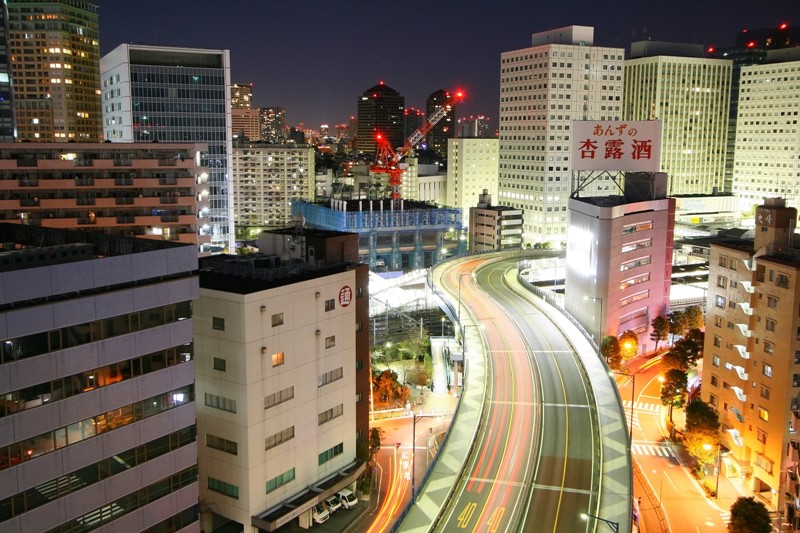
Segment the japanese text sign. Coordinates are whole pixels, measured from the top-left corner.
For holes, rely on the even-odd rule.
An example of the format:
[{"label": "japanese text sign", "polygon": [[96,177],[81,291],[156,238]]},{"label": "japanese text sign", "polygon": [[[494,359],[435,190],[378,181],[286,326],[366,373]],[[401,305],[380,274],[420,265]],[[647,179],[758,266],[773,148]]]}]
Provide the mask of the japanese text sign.
[{"label": "japanese text sign", "polygon": [[571,144],[571,170],[594,170],[648,172],[658,172],[660,163],[661,131],[661,122],[656,121],[573,121]]}]

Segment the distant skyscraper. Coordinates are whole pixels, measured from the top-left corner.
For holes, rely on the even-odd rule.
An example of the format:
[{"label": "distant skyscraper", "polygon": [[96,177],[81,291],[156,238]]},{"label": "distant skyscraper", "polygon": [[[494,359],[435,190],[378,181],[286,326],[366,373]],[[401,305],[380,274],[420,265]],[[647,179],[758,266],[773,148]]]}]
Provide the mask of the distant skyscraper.
[{"label": "distant skyscraper", "polygon": [[228,50],[199,49],[122,44],[102,58],[103,100],[105,107],[105,139],[116,142],[204,142],[208,144],[208,152],[205,156],[209,176],[208,185],[209,218],[211,244],[204,246],[201,252],[215,252],[234,248],[234,234],[229,173],[232,153],[230,95],[230,60]]},{"label": "distant skyscraper", "polygon": [[258,141],[262,140],[261,133],[262,133],[261,124],[261,109],[239,108],[231,108],[232,138],[237,139],[243,136],[249,141]]},{"label": "distant skyscraper", "polygon": [[668,174],[668,195],[705,194],[723,190],[731,73],[732,65],[730,60],[702,58],[703,45],[693,45],[645,41],[632,44],[632,58],[625,62],[625,120],[661,120],[662,138],[660,170]]},{"label": "distant skyscraper", "polygon": [[231,84],[231,109],[252,109],[252,92],[253,84]]},{"label": "distant skyscraper", "polygon": [[404,138],[408,138],[423,124],[425,116],[422,111],[413,107],[408,107],[404,109]]},{"label": "distant skyscraper", "polygon": [[[524,209],[525,242],[552,242],[559,244],[566,239],[567,219],[567,205],[571,190],[570,134],[573,120],[620,120],[622,113],[623,70],[624,49],[592,46],[594,31],[593,27],[571,26],[532,35],[532,47],[501,53],[499,204]],[[591,196],[606,195],[618,189],[609,176],[594,181],[586,194]]]},{"label": "distant skyscraper", "polygon": [[357,149],[359,153],[374,153],[377,147],[375,139],[376,132],[386,137],[394,149],[404,144],[404,113],[405,99],[398,92],[382,82],[363,92],[358,101],[358,128]]},{"label": "distant skyscraper", "polygon": [[490,118],[483,115],[464,117],[458,119],[456,127],[456,137],[463,138],[467,138],[471,137],[478,138],[489,138],[496,137],[496,131],[492,128]]},{"label": "distant skyscraper", "polygon": [[[741,210],[748,210],[757,205],[766,197],[783,197],[790,207],[800,208],[800,191],[798,187],[798,162],[800,158],[800,130],[797,123],[800,112],[800,93],[796,82],[800,75],[800,48],[769,51],[764,64],[741,67],[740,87],[735,142],[735,156],[733,170],[733,192],[739,200]],[[794,61],[771,61],[792,56]]]},{"label": "distant skyscraper", "polygon": [[13,93],[12,86],[8,23],[8,11],[5,0],[0,3],[0,142],[8,142],[16,140],[16,122],[14,119]]},{"label": "distant skyscraper", "polygon": [[288,133],[286,125],[286,112],[284,108],[280,107],[267,107],[265,108],[260,108],[261,112],[261,134],[262,140],[272,143],[282,143],[287,137]]},{"label": "distant skyscraper", "polygon": [[445,205],[462,209],[462,223],[465,228],[469,225],[468,216],[471,208],[475,206],[476,201],[484,192],[491,197],[496,197],[498,185],[498,161],[499,139],[460,138],[448,140],[448,156],[446,198]]},{"label": "distant skyscraper", "polygon": [[[455,138],[455,126],[456,122],[454,118],[458,106],[454,104],[449,112],[427,133],[426,137],[429,149],[435,152],[441,157],[447,157],[448,144],[448,140]],[[450,92],[443,90],[439,90],[430,94],[426,102],[426,117],[431,117],[437,110],[443,106],[450,96]]]},{"label": "distant skyscraper", "polygon": [[103,135],[99,59],[98,6],[90,0],[56,0],[43,2],[39,0],[8,0],[9,53],[14,90],[14,101],[19,139],[25,141],[68,141],[91,142],[102,141]]}]

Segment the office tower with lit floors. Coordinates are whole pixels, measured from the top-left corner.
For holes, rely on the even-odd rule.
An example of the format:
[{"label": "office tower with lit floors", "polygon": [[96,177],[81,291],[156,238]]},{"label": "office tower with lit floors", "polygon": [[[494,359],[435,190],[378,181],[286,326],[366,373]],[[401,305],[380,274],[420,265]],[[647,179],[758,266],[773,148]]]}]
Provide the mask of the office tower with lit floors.
[{"label": "office tower with lit floors", "polygon": [[721,239],[711,245],[701,397],[718,411],[721,425],[721,476],[741,479],[746,489],[782,516],[784,521],[799,527],[800,505],[800,401],[800,255],[796,240],[797,209],[787,206],[783,198],[769,198],[756,208],[754,239]]},{"label": "office tower with lit floors", "polygon": [[9,43],[8,12],[6,1],[0,2],[0,142],[11,142],[16,140],[16,125],[14,108],[13,103],[13,95],[11,75],[11,59]]},{"label": "office tower with lit floors", "polygon": [[[428,149],[433,151],[442,158],[446,158],[448,154],[448,140],[455,138],[456,126],[455,116],[459,105],[453,103],[450,108],[442,119],[440,119],[426,135]],[[430,117],[440,109],[450,98],[450,92],[443,90],[438,90],[430,94],[426,102],[426,117]]]},{"label": "office tower with lit floors", "polygon": [[460,208],[464,218],[462,222],[465,228],[470,224],[467,218],[470,211],[481,194],[488,194],[490,198],[497,198],[499,143],[498,139],[476,138],[458,138],[448,140],[448,160],[445,205]]},{"label": "office tower with lit floors", "polygon": [[662,132],[660,171],[669,174],[668,191],[669,196],[691,194],[706,195],[723,191],[724,179],[732,64],[730,60],[703,57],[703,45],[643,41],[632,43],[632,57],[625,62],[624,116],[626,120],[661,120]]},{"label": "office tower with lit floors", "polygon": [[228,50],[168,47],[133,44],[122,44],[101,58],[102,88],[105,139],[114,142],[131,142],[188,143],[201,142],[208,145],[208,152],[202,155],[202,163],[208,167],[207,198],[209,209],[206,221],[212,242],[201,246],[200,253],[211,253],[234,249],[234,235],[230,179],[232,148],[232,132],[230,98],[230,59]]},{"label": "office tower with lit floors", "polygon": [[[533,34],[530,47],[501,53],[500,67],[499,170],[498,204],[524,209],[524,230],[527,242],[549,242],[558,246],[566,240],[567,222],[567,205],[572,187],[572,174],[569,155],[572,122],[576,120],[619,120],[622,116],[623,72],[624,48],[593,46],[594,27],[570,26]],[[617,187],[610,176],[604,176],[594,181],[586,195],[597,196],[616,193]]]},{"label": "office tower with lit floors", "polygon": [[131,237],[6,223],[0,224],[0,284],[4,287],[0,305],[0,531],[61,533],[81,531],[199,531],[192,314],[192,300],[198,296],[197,255],[195,246]]},{"label": "office tower with lit floors", "polygon": [[87,142],[100,142],[103,136],[100,84],[98,8],[95,2],[88,0],[57,0],[44,2],[35,0],[7,0],[9,53],[14,91],[14,102],[19,140],[34,142],[72,141]]},{"label": "office tower with lit floors", "polygon": [[361,93],[357,103],[357,151],[362,154],[375,154],[377,147],[375,136],[379,133],[385,137],[393,148],[403,146],[405,138],[404,133],[405,118],[404,114],[405,98],[395,90],[381,82]]},{"label": "office tower with lit floors", "polygon": [[368,268],[355,262],[359,256],[357,234],[307,229],[290,228],[262,233],[257,242],[260,253],[247,256],[218,255],[200,259],[201,296],[195,308],[197,358],[199,458],[205,531],[272,531],[293,521],[303,528],[311,527],[313,507],[344,487],[352,489],[366,467],[364,454],[368,440],[370,389]]}]

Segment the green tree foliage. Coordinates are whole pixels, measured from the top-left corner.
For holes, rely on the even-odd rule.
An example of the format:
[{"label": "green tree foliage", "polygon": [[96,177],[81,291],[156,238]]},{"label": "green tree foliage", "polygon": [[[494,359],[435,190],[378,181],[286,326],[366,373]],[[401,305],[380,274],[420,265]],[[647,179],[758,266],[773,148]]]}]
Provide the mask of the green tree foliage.
[{"label": "green tree foliage", "polygon": [[684,435],[683,443],[689,454],[697,459],[698,463],[702,466],[709,465],[716,462],[718,451],[718,433],[710,433],[700,430],[694,431],[687,431]]},{"label": "green tree foliage", "polygon": [[716,461],[719,447],[719,430],[720,426],[718,412],[709,404],[697,398],[686,405],[686,432],[684,436],[684,444],[691,455],[695,457],[701,465],[706,465]]},{"label": "green tree foliage", "polygon": [[701,430],[713,433],[717,433],[720,427],[719,416],[715,408],[706,402],[698,398],[688,403],[686,407],[686,427],[687,431]]},{"label": "green tree foliage", "polygon": [[655,342],[655,350],[658,350],[659,343],[668,339],[669,329],[669,322],[666,316],[660,315],[652,319],[651,325],[652,329],[650,335],[650,339]]},{"label": "green tree foliage", "polygon": [[728,531],[732,533],[771,533],[772,527],[769,512],[764,504],[756,500],[753,496],[747,497],[742,496],[737,499],[730,509],[730,521],[728,525]]},{"label": "green tree foliage", "polygon": [[380,449],[384,432],[382,428],[374,427],[370,428],[369,449],[370,452],[369,461],[370,463],[374,457]]},{"label": "green tree foliage", "polygon": [[665,373],[665,379],[662,384],[661,393],[661,398],[662,404],[669,407],[669,413],[670,421],[672,421],[672,413],[673,407],[681,408],[685,403],[687,383],[687,373],[676,369],[671,369]]},{"label": "green tree foliage", "polygon": [[684,316],[685,316],[686,326],[687,329],[696,329],[701,330],[704,326],[704,315],[702,309],[698,306],[688,306],[683,312]]},{"label": "green tree foliage", "polygon": [[613,370],[619,370],[621,366],[622,356],[619,341],[616,336],[606,336],[602,338],[600,345],[600,352],[606,361],[609,367]]},{"label": "green tree foliage", "polygon": [[673,341],[675,337],[683,336],[688,329],[688,321],[684,312],[680,310],[676,310],[669,313],[668,317],[669,327],[669,331]]},{"label": "green tree foliage", "polygon": [[639,347],[638,335],[631,330],[627,330],[621,334],[619,338],[619,343],[623,361],[627,362],[637,355]]}]

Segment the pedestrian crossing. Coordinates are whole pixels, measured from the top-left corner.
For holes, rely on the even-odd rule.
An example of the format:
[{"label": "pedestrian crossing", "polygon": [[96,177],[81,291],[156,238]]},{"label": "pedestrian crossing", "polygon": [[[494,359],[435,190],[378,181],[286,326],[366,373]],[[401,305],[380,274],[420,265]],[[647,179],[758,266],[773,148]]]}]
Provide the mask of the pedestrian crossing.
[{"label": "pedestrian crossing", "polygon": [[634,455],[641,456],[653,456],[671,458],[675,456],[669,447],[665,445],[655,444],[633,444],[630,449]]},{"label": "pedestrian crossing", "polygon": [[[649,413],[656,414],[660,414],[662,406],[660,404],[643,402],[634,402],[633,405],[634,410]],[[631,407],[631,401],[623,401],[624,408],[629,411]]]}]

